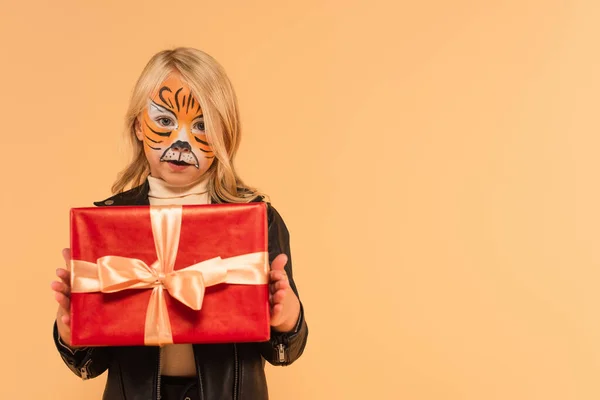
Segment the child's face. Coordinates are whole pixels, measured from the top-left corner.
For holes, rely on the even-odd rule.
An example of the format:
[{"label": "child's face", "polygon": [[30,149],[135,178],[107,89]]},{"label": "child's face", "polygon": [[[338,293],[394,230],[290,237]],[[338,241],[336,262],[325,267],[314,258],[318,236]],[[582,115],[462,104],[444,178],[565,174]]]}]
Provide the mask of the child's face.
[{"label": "child's face", "polygon": [[150,166],[151,175],[174,185],[185,185],[199,180],[212,164],[214,160],[214,154],[211,147],[207,142],[202,111],[198,102],[191,94],[190,88],[183,82],[178,74],[172,73],[161,84],[156,92],[152,94],[145,109],[138,118],[136,126],[136,137],[143,142],[145,154]]}]

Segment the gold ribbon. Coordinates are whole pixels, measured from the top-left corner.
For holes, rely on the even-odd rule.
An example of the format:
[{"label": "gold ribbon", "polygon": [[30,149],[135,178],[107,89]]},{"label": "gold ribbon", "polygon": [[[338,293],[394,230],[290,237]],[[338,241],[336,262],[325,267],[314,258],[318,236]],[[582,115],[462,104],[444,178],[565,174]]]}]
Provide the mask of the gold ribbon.
[{"label": "gold ribbon", "polygon": [[183,211],[182,206],[149,206],[157,260],[150,266],[138,259],[110,255],[99,258],[95,263],[81,260],[71,260],[71,279],[72,293],[90,293],[94,292],[111,293],[129,289],[152,289],[151,295],[146,313],[144,339],[146,345],[160,345],[173,343],[172,331],[164,295],[165,288],[170,295],[193,310],[201,310],[205,288],[222,283],[256,285],[268,283],[268,257],[266,252],[251,253],[225,259],[217,257],[174,271],[174,265],[178,249]]}]

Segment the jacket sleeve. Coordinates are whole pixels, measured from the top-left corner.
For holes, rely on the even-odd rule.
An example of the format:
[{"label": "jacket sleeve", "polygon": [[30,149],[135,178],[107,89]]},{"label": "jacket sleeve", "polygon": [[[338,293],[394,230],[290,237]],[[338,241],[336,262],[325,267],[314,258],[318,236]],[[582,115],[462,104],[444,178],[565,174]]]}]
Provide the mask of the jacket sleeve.
[{"label": "jacket sleeve", "polygon": [[62,341],[58,332],[56,320],[53,329],[53,336],[56,347],[61,357],[65,363],[73,373],[84,380],[95,378],[103,373],[108,368],[110,361],[110,348],[106,347],[97,347],[71,348]]},{"label": "jacket sleeve", "polygon": [[[271,328],[271,339],[267,342],[260,343],[260,351],[264,359],[272,365],[281,366],[289,365],[296,361],[303,353],[307,342],[308,332],[308,327],[305,318],[304,307],[300,301],[300,314],[295,329],[287,333],[280,333]],[[275,208],[267,203],[268,211],[268,223],[269,261],[271,264],[275,257],[282,253],[286,254],[288,258],[285,270],[290,282],[290,286],[298,298],[300,298],[297,288],[293,279],[292,261],[290,247],[289,232],[283,220]]]}]

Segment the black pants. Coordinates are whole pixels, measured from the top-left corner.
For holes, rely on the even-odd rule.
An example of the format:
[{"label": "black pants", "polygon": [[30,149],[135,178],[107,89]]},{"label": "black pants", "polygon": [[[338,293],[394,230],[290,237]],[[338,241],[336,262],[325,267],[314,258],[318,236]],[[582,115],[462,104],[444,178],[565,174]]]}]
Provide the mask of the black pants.
[{"label": "black pants", "polygon": [[185,377],[181,377],[161,376],[161,400],[199,400],[198,388],[197,383],[197,378],[193,377],[189,378]]}]

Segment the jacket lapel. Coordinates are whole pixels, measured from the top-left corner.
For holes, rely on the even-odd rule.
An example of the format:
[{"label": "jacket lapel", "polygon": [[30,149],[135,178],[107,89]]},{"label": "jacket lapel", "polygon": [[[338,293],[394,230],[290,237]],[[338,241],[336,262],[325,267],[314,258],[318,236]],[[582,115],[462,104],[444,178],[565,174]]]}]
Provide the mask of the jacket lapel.
[{"label": "jacket lapel", "polygon": [[124,192],[120,193],[101,201],[94,202],[94,205],[99,206],[140,206],[149,205],[148,192],[149,194],[149,185],[148,180],[145,180],[143,184]]}]

